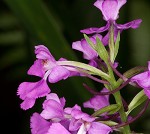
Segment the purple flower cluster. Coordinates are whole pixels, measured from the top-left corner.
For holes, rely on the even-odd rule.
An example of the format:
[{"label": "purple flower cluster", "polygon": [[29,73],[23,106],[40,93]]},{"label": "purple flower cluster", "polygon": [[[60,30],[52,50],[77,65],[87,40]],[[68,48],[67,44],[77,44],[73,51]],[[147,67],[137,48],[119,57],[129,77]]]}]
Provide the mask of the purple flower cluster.
[{"label": "purple flower cluster", "polygon": [[[128,81],[131,83],[135,83],[144,89],[144,92],[150,100],[150,62],[148,62],[148,70],[142,73],[135,75],[129,80],[120,74],[117,70],[118,62],[109,63],[109,58],[107,62],[103,61],[99,54],[90,44],[86,39],[81,39],[80,41],[76,41],[72,43],[72,48],[79,51],[83,52],[83,58],[89,61],[89,64],[82,64],[82,67],[77,64],[74,65],[70,64],[63,64],[70,62],[62,57],[57,61],[52,55],[49,51],[48,48],[43,45],[39,45],[35,46],[35,51],[36,59],[33,65],[29,69],[27,73],[34,76],[38,76],[40,80],[36,82],[24,82],[19,85],[17,92],[17,94],[23,101],[21,104],[21,108],[25,110],[33,107],[37,98],[46,97],[46,99],[43,103],[43,107],[41,113],[34,113],[31,118],[30,122],[31,132],[33,134],[57,134],[61,132],[63,134],[108,134],[116,130],[115,127],[111,127],[111,125],[105,125],[108,123],[102,123],[103,119],[109,121],[109,119],[117,124],[121,123],[126,125],[128,122],[129,115],[126,120],[122,121],[121,114],[116,110],[119,106],[115,109],[111,110],[109,106],[117,106],[115,105],[111,105],[109,101],[109,94],[113,94],[111,90],[119,91],[123,87],[125,86]],[[94,113],[100,110],[107,110],[101,113],[103,114],[95,115],[90,115],[84,112],[82,112],[81,107],[76,104],[72,107],[65,107],[66,101],[64,97],[60,98],[55,93],[51,92],[48,83],[56,83],[61,80],[64,80],[68,78],[74,76],[86,76],[98,82],[104,83],[105,88],[101,92],[91,91],[95,95],[87,101],[83,103],[83,107],[93,109]],[[124,30],[130,28],[137,29],[141,23],[141,19],[136,20],[129,22],[125,24],[117,24],[116,21],[117,20],[120,8],[126,3],[126,0],[97,0],[94,4],[97,8],[101,10],[104,20],[108,22],[105,26],[98,28],[93,27],[87,29],[81,30],[82,33],[89,34],[93,34],[89,38],[93,45],[97,46],[97,37],[102,43],[102,47],[109,45],[110,33],[113,32],[114,38],[113,36],[115,42],[119,32],[120,33]],[[101,79],[91,76],[95,70],[97,70],[104,75],[108,76],[108,79]],[[117,83],[112,73],[114,71],[123,81],[123,83]],[[107,31],[107,34],[103,37],[100,33],[104,32]],[[88,73],[89,68],[94,70],[92,73]],[[117,111],[114,113],[110,114],[108,110]],[[111,87],[111,83],[109,80],[113,80],[114,85]],[[122,111],[125,113],[123,103],[122,104]],[[118,84],[118,88],[114,89],[112,87],[114,87]],[[122,103],[116,101],[116,104],[120,104]],[[120,96],[120,102],[122,99]],[[129,120],[131,123],[131,118]]]},{"label": "purple flower cluster", "polygon": [[[96,118],[89,115],[81,111],[81,107],[76,104],[73,108],[69,107],[64,108],[65,106],[65,98],[59,98],[56,93],[51,93],[46,96],[46,99],[43,104],[43,110],[40,114],[36,113],[33,114],[31,118],[31,130],[32,134],[57,134],[60,132],[64,134],[87,134],[85,133],[92,134],[107,134],[113,130],[108,126],[102,123],[98,122],[95,121]],[[92,108],[96,107],[95,108],[95,109],[100,108],[103,106],[106,106],[108,102],[106,101],[100,102],[99,104],[95,104],[98,102],[94,101],[95,100],[102,100],[106,99],[100,96],[97,96],[92,99],[93,101],[88,101],[85,103],[86,107],[87,107],[92,104]]]}]

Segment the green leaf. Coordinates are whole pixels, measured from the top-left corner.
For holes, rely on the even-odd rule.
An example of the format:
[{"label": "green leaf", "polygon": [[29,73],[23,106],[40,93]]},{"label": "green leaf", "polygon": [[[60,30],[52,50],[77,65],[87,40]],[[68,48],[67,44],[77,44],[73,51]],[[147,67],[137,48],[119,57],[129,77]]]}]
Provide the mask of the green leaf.
[{"label": "green leaf", "polygon": [[114,48],[115,50],[114,46],[115,48],[114,43],[114,30],[113,25],[111,25],[109,33],[110,34],[109,37],[110,35],[109,42],[109,48],[110,54],[109,52],[110,58],[110,60],[113,64],[114,62]]},{"label": "green leaf", "polygon": [[128,111],[126,113],[128,116],[130,114],[132,110],[133,110],[140,105],[145,101],[146,101],[147,97],[144,92],[143,90],[139,92],[133,99],[130,103],[128,107]]},{"label": "green leaf", "polygon": [[96,45],[94,45],[94,44],[86,34],[83,34],[85,39],[91,47],[92,48],[95,50]]},{"label": "green leaf", "polygon": [[118,32],[117,38],[115,44],[114,48],[115,46],[114,51],[114,60],[115,60],[118,53],[119,48],[120,36],[120,32]]},{"label": "green leaf", "polygon": [[117,112],[121,107],[120,105],[116,104],[111,104],[111,105],[104,107],[98,110],[91,115],[95,117],[100,115],[106,112],[110,113],[108,114],[113,114]]},{"label": "green leaf", "polygon": [[100,76],[105,79],[109,81],[110,79],[109,75],[108,75],[102,71],[98,69],[95,67],[91,66],[91,65],[80,62],[74,61],[63,61],[59,62],[58,60],[57,64],[61,65],[72,66],[84,69],[91,72],[92,74]]},{"label": "green leaf", "polygon": [[102,60],[104,60],[105,63],[108,64],[108,57],[109,59],[108,53],[105,47],[101,41],[97,36],[96,39],[96,43],[97,41],[96,47],[97,48],[95,48],[99,55]]},{"label": "green leaf", "polygon": [[100,121],[100,122],[109,126],[113,126],[119,124],[113,121]]}]

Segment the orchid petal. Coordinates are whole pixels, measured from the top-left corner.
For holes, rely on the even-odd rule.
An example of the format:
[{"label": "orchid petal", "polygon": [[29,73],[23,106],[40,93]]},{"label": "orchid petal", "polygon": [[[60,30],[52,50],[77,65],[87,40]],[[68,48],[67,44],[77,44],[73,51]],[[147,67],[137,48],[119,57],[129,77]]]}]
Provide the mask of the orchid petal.
[{"label": "orchid petal", "polygon": [[[17,95],[19,95],[21,99],[25,101],[25,102],[22,103],[22,107],[23,109],[27,109],[32,107],[35,100],[37,98],[46,96],[50,91],[50,90],[45,80],[41,79],[43,80],[41,80],[37,82],[24,82],[20,84],[18,88]],[[31,102],[29,101],[30,99],[31,101]],[[29,104],[29,106],[26,105]]]},{"label": "orchid petal", "polygon": [[[83,103],[83,106],[86,108],[91,108],[95,110],[95,111],[104,107],[108,106],[109,104],[109,95],[103,96],[97,95],[95,96],[89,100]],[[103,92],[107,92],[109,91],[105,88],[101,91]]]},{"label": "orchid petal", "polygon": [[100,9],[102,13],[104,18],[106,21],[111,20],[116,20],[118,18],[119,10],[126,2],[126,0],[98,0],[94,3],[94,7],[95,6]]},{"label": "orchid petal", "polygon": [[106,26],[105,26],[98,28],[94,27],[81,30],[79,31],[82,33],[89,34],[100,33],[108,30],[110,25],[111,24],[107,23]]},{"label": "orchid petal", "polygon": [[123,24],[116,24],[117,29],[119,29],[123,30],[131,28],[135,29],[139,27],[142,21],[141,19],[136,19],[138,20],[134,20],[130,22]]},{"label": "orchid petal", "polygon": [[34,113],[31,118],[30,121],[31,122],[30,125],[32,134],[46,134],[47,133],[49,128],[51,124],[51,122],[49,122],[44,119],[39,115],[41,114],[35,113]]},{"label": "orchid petal", "polygon": [[61,66],[57,66],[52,69],[50,75],[49,73],[48,81],[51,83],[55,83],[63,79],[65,79],[69,77],[70,76],[70,72],[65,68]]},{"label": "orchid petal", "polygon": [[38,76],[42,78],[43,77],[45,72],[43,68],[43,64],[41,59],[40,61],[39,59],[34,62],[34,63],[30,68],[27,73],[30,75]]},{"label": "orchid petal", "polygon": [[60,134],[58,133],[65,134],[71,134],[66,128],[59,123],[52,123],[52,124],[49,129],[48,131],[49,132],[45,134]]},{"label": "orchid petal", "polygon": [[145,89],[150,89],[150,72],[149,71],[145,71],[147,72],[144,72],[133,77],[131,79],[132,82],[136,82],[139,86]]},{"label": "orchid petal", "polygon": [[49,99],[49,100],[44,101],[43,105],[43,109],[45,109],[41,112],[41,116],[46,119],[61,118],[62,118],[64,113],[63,110],[63,106],[62,108],[61,104],[54,100]]},{"label": "orchid petal", "polygon": [[43,45],[37,45],[39,46],[35,46],[35,50],[36,58],[38,59],[47,60],[48,59],[52,61],[55,61],[54,57],[52,55],[49,51],[48,48]]},{"label": "orchid petal", "polygon": [[108,126],[104,124],[98,122],[94,122],[90,124],[92,125],[91,126],[89,130],[88,129],[88,134],[108,134],[113,131],[112,130],[109,126]]}]

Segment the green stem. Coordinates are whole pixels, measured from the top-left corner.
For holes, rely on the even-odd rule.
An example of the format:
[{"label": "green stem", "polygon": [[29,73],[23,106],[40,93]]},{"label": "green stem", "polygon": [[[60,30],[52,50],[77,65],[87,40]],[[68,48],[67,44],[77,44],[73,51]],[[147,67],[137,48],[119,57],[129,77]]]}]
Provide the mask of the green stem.
[{"label": "green stem", "polygon": [[[122,99],[120,92],[121,91],[117,91],[117,92],[113,94],[116,102],[116,104],[120,105],[120,108],[118,112],[119,112],[120,116],[122,122],[126,122],[127,120],[127,116],[125,112],[123,104]],[[114,39],[114,29],[113,24],[112,22],[110,29],[109,34],[110,32],[109,44],[110,56],[110,60],[112,63],[113,65],[114,61],[114,57],[118,56],[116,55],[115,54]],[[113,71],[110,65],[108,64],[107,63],[108,71],[109,75],[111,79],[110,83],[111,87],[110,85],[110,90],[113,90],[119,87],[120,85],[120,83],[116,81]],[[127,125],[125,126],[124,126],[122,130],[123,132],[123,134],[130,134],[131,132],[130,127],[131,126]]]},{"label": "green stem", "polygon": [[[117,104],[121,105],[121,107],[119,111],[119,112],[122,122],[126,122],[127,121],[127,117],[124,109],[121,97],[120,91],[119,91],[115,93],[114,96]],[[130,134],[131,130],[130,132],[130,127],[131,126],[127,125],[125,126],[124,126],[123,130],[123,134]]]},{"label": "green stem", "polygon": [[[117,92],[113,94],[115,99],[116,103],[117,104],[121,106],[118,112],[119,112],[120,116],[122,122],[126,122],[127,120],[127,116],[125,112],[123,104],[122,99],[120,92],[121,91],[117,91]],[[110,84],[111,86],[111,90],[113,90],[119,87],[121,85],[115,80],[113,75],[114,75],[112,70],[108,70],[111,72],[108,72],[112,75],[111,76],[112,79]],[[122,128],[123,134],[130,134],[131,130],[130,131],[130,127],[131,126],[127,125],[125,126],[124,126],[123,130]]]},{"label": "green stem", "polygon": [[103,78],[109,81],[110,79],[109,75],[98,69],[90,65],[83,63],[75,61],[57,61],[57,64],[60,65],[67,66],[71,66],[83,69],[87,70],[91,72],[95,75],[101,76]]},{"label": "green stem", "polygon": [[[121,91],[117,91],[117,92],[113,94],[116,102],[116,104],[120,105],[120,108],[118,112],[119,112],[120,116],[122,122],[126,122],[127,120],[127,116],[125,112],[123,104],[122,99],[120,92]],[[111,84],[110,90],[113,90],[119,87],[120,85],[120,83],[116,81],[114,75],[113,71],[110,66],[111,65],[107,65],[109,74],[110,78],[111,76],[110,86]],[[130,134],[130,130],[131,132],[130,127],[131,126],[127,125],[125,126],[124,126],[123,130],[122,128],[123,134]]]},{"label": "green stem", "polygon": [[114,56],[115,52],[114,41],[114,32],[113,23],[110,28],[110,32],[109,30],[110,35],[109,44],[110,56],[110,60],[113,64],[114,62],[114,58],[115,54]]}]

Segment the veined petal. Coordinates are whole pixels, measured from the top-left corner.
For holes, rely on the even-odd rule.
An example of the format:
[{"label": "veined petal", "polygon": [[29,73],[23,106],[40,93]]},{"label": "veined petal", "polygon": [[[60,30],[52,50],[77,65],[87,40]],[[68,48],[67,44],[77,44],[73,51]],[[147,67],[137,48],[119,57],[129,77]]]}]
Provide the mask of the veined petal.
[{"label": "veined petal", "polygon": [[31,133],[34,134],[46,134],[47,133],[49,128],[51,124],[51,122],[49,122],[44,119],[39,115],[41,114],[35,113],[31,116],[30,121]]},{"label": "veined petal", "polygon": [[35,46],[35,50],[36,58],[38,59],[47,60],[48,59],[52,61],[55,61],[54,57],[52,55],[49,51],[48,48],[43,45],[37,45],[39,46]]},{"label": "veined petal", "polygon": [[133,77],[131,79],[132,82],[136,82],[139,86],[145,89],[150,89],[150,71],[145,71],[147,72],[144,72]]},{"label": "veined petal", "polygon": [[82,125],[83,121],[79,120],[77,120],[74,118],[72,118],[70,123],[69,126],[69,130],[72,131],[77,131],[80,127]]},{"label": "veined petal", "polygon": [[138,20],[134,20],[130,22],[123,24],[116,24],[117,29],[119,29],[123,30],[131,28],[135,29],[139,27],[142,21],[141,19],[136,19]]},{"label": "veined petal", "polygon": [[91,125],[90,129],[88,130],[88,134],[108,134],[113,131],[112,130],[109,126],[108,126],[104,124],[97,122],[92,122]]},{"label": "veined petal", "polygon": [[35,105],[35,100],[37,99],[34,98],[25,98],[24,100],[20,105],[20,107],[24,110],[26,110],[32,107],[33,107],[34,103]]},{"label": "veined petal", "polygon": [[46,100],[51,100],[49,99],[54,100],[62,105],[63,108],[65,106],[65,102],[66,102],[65,98],[63,97],[59,99],[59,98],[56,93],[51,93],[46,96]]},{"label": "veined petal", "polygon": [[54,100],[50,99],[45,101],[44,101],[43,105],[43,109],[44,109],[41,113],[40,115],[44,118],[46,119],[61,118],[62,118],[64,113],[63,110],[63,106],[62,108],[61,104]]},{"label": "veined petal", "polygon": [[109,22],[108,24],[107,22],[106,26],[105,26],[98,28],[94,27],[81,30],[79,31],[82,33],[89,34],[100,33],[108,30],[110,26]]},{"label": "veined petal", "polygon": [[38,76],[42,78],[43,77],[45,72],[43,68],[43,65],[42,60],[39,59],[34,62],[34,63],[30,68],[27,73],[30,75],[33,75]]},{"label": "veined petal", "polygon": [[65,134],[71,134],[66,128],[59,123],[52,123],[52,124],[49,129],[48,131],[49,132],[45,134],[60,134],[58,133]]},{"label": "veined petal", "polygon": [[[95,96],[89,100],[83,103],[83,106],[86,108],[91,108],[95,110],[95,111],[109,105],[109,95],[107,95],[103,96],[97,95]],[[108,90],[104,88],[102,91],[103,92],[108,92]]]},{"label": "veined petal", "polygon": [[[83,39],[80,41],[73,42],[72,47],[72,48],[80,51],[84,53],[83,54],[84,59],[91,60],[92,60],[98,57],[98,53],[92,48],[91,47],[85,39]],[[100,34],[96,34],[92,36],[91,35],[90,39],[94,45],[95,43],[96,45],[96,37],[98,37],[101,41],[102,37]]]},{"label": "veined petal", "polygon": [[50,91],[50,90],[45,80],[41,79],[43,80],[41,80],[37,82],[24,82],[20,84],[17,91],[17,95],[19,95],[22,100],[23,100],[25,101],[21,104],[21,108],[26,109],[31,108],[34,104],[36,98],[43,97],[47,95]]},{"label": "veined petal", "polygon": [[61,66],[57,65],[59,66],[57,66],[53,68],[52,68],[51,72],[48,77],[48,81],[51,83],[55,83],[63,79],[65,79],[69,77],[70,76],[70,72],[65,68]]},{"label": "veined petal", "polygon": [[100,9],[102,13],[104,18],[106,21],[111,20],[116,20],[118,18],[119,10],[126,2],[126,0],[98,0],[94,3],[94,7],[95,6]]},{"label": "veined petal", "polygon": [[43,80],[41,80],[37,82],[24,82],[20,84],[18,88],[17,95],[21,95],[20,96],[21,99],[25,99],[26,97],[31,98],[36,98],[46,96],[50,91],[50,90],[45,80],[41,79]]},{"label": "veined petal", "polygon": [[81,110],[73,109],[71,113],[71,116],[78,120],[82,119],[83,121],[90,122],[94,121],[95,119],[96,118],[92,117],[86,113],[83,113]]}]

